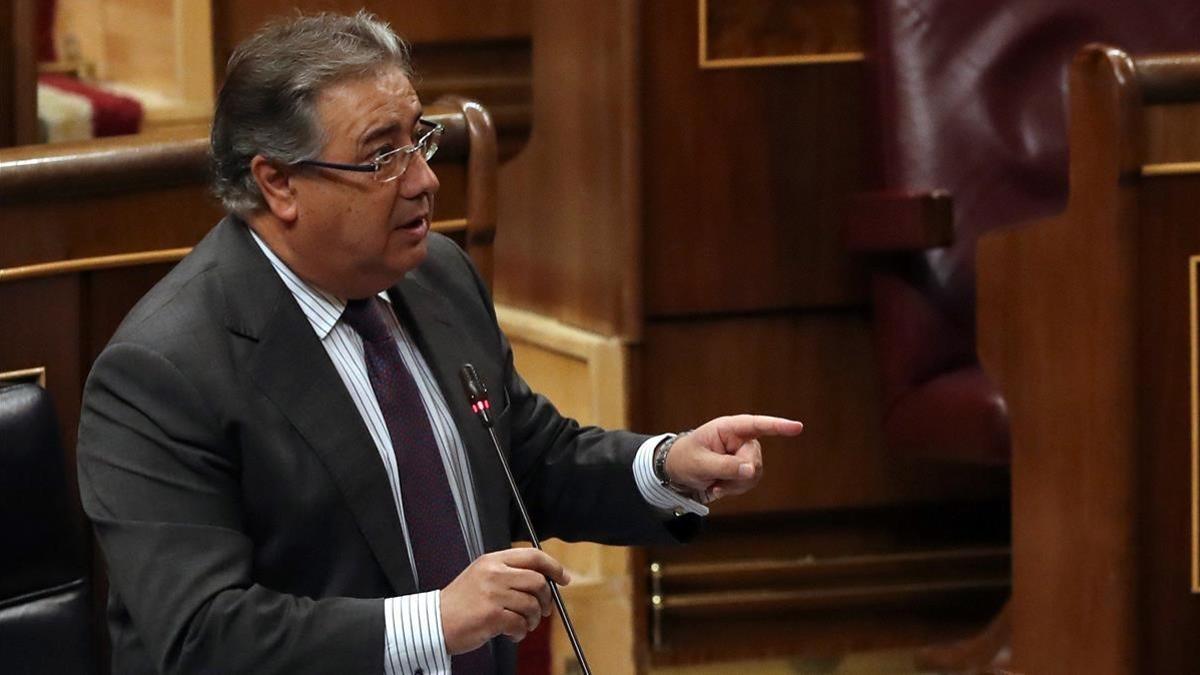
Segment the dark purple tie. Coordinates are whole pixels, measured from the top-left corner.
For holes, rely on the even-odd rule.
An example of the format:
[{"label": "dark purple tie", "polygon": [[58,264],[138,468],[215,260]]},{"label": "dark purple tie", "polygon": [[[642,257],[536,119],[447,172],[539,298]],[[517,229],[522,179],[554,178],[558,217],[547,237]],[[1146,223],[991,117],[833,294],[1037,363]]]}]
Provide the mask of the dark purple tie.
[{"label": "dark purple tie", "polygon": [[[403,509],[419,582],[419,590],[423,592],[445,588],[470,562],[455,503],[438,446],[415,380],[401,358],[398,347],[380,313],[387,310],[375,297],[348,302],[343,319],[362,337],[368,376],[388,429],[397,463]],[[493,673],[495,669],[489,645],[485,645],[479,649],[452,657],[452,668],[455,673]]]}]

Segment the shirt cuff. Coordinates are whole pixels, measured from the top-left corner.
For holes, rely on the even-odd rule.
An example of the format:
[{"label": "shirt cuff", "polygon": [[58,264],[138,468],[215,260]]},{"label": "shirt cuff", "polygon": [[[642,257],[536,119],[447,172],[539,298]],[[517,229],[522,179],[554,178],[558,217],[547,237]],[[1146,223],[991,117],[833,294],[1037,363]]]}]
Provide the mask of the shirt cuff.
[{"label": "shirt cuff", "polygon": [[440,616],[440,590],[384,599],[385,627],[385,672],[389,675],[412,675],[419,672],[429,675],[450,674],[450,657],[447,651]]},{"label": "shirt cuff", "polygon": [[661,484],[653,473],[653,453],[658,444],[674,434],[662,434],[648,439],[640,446],[634,459],[633,468],[636,483],[644,499],[651,505],[659,509],[671,512],[678,516],[688,513],[705,516],[710,512],[708,507],[694,500],[684,496]]}]

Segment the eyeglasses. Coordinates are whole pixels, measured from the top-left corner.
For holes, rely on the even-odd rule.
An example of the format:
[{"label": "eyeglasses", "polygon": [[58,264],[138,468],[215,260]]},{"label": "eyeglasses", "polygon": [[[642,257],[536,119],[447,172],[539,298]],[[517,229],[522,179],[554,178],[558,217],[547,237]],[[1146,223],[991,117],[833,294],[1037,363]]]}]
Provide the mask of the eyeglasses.
[{"label": "eyeglasses", "polygon": [[306,165],[339,170],[372,173],[375,181],[385,183],[398,179],[407,169],[415,155],[419,153],[426,162],[436,154],[445,126],[420,118],[417,129],[418,136],[415,143],[381,153],[368,163],[362,164],[352,164],[336,163],[317,160],[300,160],[292,163],[292,166]]}]

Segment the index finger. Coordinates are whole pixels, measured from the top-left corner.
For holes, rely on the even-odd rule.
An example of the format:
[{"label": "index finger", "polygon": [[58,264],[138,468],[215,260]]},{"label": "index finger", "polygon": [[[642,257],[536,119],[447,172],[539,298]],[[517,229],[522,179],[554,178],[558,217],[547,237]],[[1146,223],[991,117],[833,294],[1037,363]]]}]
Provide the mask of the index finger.
[{"label": "index finger", "polygon": [[514,548],[504,552],[503,560],[505,564],[511,567],[535,571],[561,585],[569,585],[570,579],[564,567],[556,560],[548,554],[538,549],[530,548]]},{"label": "index finger", "polygon": [[731,433],[744,441],[764,436],[794,436],[800,434],[804,427],[802,422],[785,418],[771,416],[750,414],[743,414],[726,417],[723,431]]}]

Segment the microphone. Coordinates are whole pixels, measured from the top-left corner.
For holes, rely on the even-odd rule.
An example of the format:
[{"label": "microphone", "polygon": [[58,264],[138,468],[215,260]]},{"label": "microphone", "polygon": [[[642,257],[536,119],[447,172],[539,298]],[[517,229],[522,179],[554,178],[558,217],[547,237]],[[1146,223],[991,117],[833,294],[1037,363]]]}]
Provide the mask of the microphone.
[{"label": "microphone", "polygon": [[[518,507],[533,546],[538,550],[542,550],[540,543],[506,458],[498,441],[494,428],[494,420],[491,415],[487,390],[472,364],[467,363],[462,366],[459,375],[465,393],[473,411],[487,430],[502,466],[514,499]],[[584,675],[592,675],[569,615],[559,593],[557,585],[547,577],[547,583],[550,589],[560,617]]]}]

